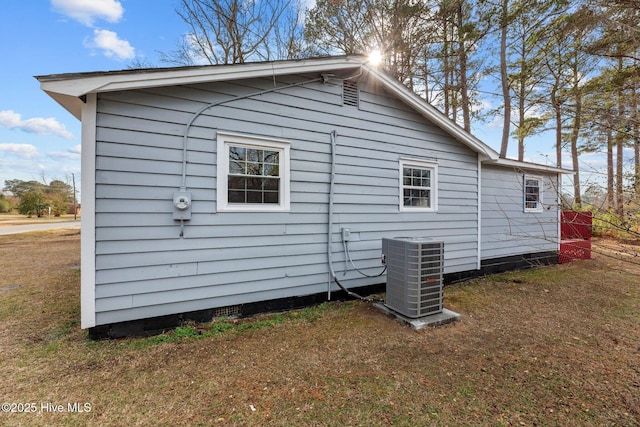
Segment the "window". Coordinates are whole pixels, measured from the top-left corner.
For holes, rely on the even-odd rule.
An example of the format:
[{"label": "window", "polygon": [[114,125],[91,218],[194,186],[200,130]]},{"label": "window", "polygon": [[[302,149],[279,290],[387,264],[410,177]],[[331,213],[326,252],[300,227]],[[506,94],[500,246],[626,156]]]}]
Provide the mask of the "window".
[{"label": "window", "polygon": [[284,211],[289,209],[289,142],[280,140],[257,138],[257,137],[219,132],[217,136],[218,158],[218,171],[217,175],[218,189],[218,211]]},{"label": "window", "polygon": [[400,163],[400,211],[437,211],[437,164],[415,160],[401,160]]},{"label": "window", "polygon": [[530,176],[524,175],[524,212],[543,212],[542,199],[542,180],[540,177]]}]

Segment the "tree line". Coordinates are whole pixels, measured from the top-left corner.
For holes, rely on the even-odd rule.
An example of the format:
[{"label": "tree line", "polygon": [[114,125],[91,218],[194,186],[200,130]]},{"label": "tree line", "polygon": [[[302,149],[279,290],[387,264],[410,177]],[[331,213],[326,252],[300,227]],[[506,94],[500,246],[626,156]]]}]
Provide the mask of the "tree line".
[{"label": "tree line", "polygon": [[10,195],[0,194],[0,213],[6,213],[16,209],[22,215],[41,217],[48,215],[59,216],[68,212],[70,205],[75,203],[73,186],[60,180],[51,180],[48,184],[34,180],[26,181],[15,179],[10,180],[5,180],[2,190],[11,194]]},{"label": "tree line", "polygon": [[[640,129],[638,122],[640,3],[635,0],[319,0],[306,10],[300,0],[181,0],[177,12],[190,31],[173,52],[162,52],[162,61],[176,65],[225,64],[343,54],[362,54],[378,49],[383,55],[385,69],[401,82],[471,133],[473,121],[502,118],[503,130],[500,155],[505,158],[510,144],[517,144],[519,161],[524,159],[528,142],[534,135],[548,131],[555,132],[556,162],[557,167],[571,166],[575,169],[573,203],[581,209],[580,153],[606,151],[608,163],[605,207],[623,215],[628,201],[640,195]],[[632,171],[625,171],[624,148],[633,148]],[[481,105],[487,98],[499,100],[500,105],[487,112]],[[572,165],[563,165],[564,151],[571,153]]]}]

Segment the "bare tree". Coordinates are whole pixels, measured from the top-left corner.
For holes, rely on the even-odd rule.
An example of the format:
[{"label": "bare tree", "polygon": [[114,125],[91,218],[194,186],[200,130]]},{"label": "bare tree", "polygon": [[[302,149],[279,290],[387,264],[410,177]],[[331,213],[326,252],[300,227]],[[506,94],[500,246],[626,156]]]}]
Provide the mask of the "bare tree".
[{"label": "bare tree", "polygon": [[242,63],[252,60],[261,60],[284,59],[274,55],[278,54],[288,54],[290,49],[273,49],[277,42],[290,43],[282,37],[286,32],[285,25],[298,25],[297,20],[282,19],[290,8],[296,8],[292,0],[181,0],[177,13],[189,27],[190,31],[180,43],[175,51],[162,54],[162,61],[179,65],[191,65],[199,63],[218,64],[227,64]]},{"label": "bare tree", "polygon": [[421,85],[416,84],[425,73],[417,71],[420,64],[424,63],[425,46],[429,44],[433,28],[431,21],[434,14],[430,1],[418,2],[411,0],[347,0],[343,1],[327,0],[318,0],[313,8],[306,13],[305,34],[308,43],[317,47],[318,51],[327,54],[339,53],[346,54],[366,54],[374,50],[379,50],[384,53],[385,68],[408,88],[415,89]]}]

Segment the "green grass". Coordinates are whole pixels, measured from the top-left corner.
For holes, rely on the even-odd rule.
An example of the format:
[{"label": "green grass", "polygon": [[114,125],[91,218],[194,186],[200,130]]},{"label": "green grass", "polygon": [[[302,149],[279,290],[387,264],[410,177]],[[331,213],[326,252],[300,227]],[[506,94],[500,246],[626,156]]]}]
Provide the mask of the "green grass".
[{"label": "green grass", "polygon": [[202,324],[192,323],[184,325],[157,335],[143,338],[134,338],[122,341],[123,346],[135,349],[142,349],[160,344],[173,343],[189,339],[205,339],[214,336],[221,336],[227,334],[235,334],[272,327],[282,324],[288,321],[303,321],[312,322],[318,319],[330,309],[338,309],[336,305],[321,304],[312,307],[280,313],[244,320],[236,320],[221,318],[209,323]]}]

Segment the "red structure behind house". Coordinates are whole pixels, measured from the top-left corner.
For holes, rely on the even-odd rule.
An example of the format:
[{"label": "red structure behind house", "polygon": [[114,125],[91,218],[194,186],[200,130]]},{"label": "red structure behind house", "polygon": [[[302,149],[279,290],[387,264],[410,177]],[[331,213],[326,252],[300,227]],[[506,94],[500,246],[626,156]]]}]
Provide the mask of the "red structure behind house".
[{"label": "red structure behind house", "polygon": [[561,235],[560,250],[558,262],[563,263],[570,262],[575,259],[591,259],[592,216],[592,212],[561,211]]}]

